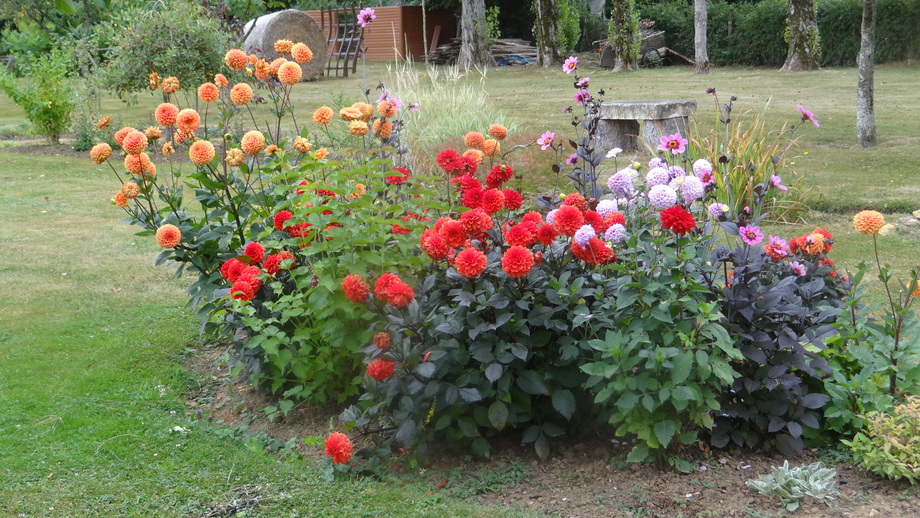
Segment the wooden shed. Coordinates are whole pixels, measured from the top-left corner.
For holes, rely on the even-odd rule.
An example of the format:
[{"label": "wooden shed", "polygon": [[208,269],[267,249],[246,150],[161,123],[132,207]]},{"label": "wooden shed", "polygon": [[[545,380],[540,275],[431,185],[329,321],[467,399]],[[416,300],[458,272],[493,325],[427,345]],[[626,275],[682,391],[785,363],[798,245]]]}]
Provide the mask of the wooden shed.
[{"label": "wooden shed", "polygon": [[[367,49],[366,59],[370,61],[391,61],[405,59],[424,60],[423,22],[421,6],[389,6],[374,8],[376,18],[364,31],[364,45]],[[443,9],[427,10],[426,21],[429,51],[457,36],[457,19],[450,10]],[[306,12],[319,24],[321,24],[321,14],[319,10],[310,10]],[[333,52],[334,48],[328,48],[328,52]]]}]

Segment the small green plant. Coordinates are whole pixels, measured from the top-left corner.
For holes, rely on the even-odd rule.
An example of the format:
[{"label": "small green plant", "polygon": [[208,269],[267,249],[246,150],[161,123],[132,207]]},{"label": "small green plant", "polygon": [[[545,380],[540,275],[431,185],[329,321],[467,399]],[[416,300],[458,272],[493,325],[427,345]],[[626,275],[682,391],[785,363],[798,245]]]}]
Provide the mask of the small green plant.
[{"label": "small green plant", "polygon": [[834,485],[835,469],[826,468],[822,462],[815,463],[790,469],[788,461],[784,461],[783,467],[773,467],[770,475],[761,476],[759,481],[751,480],[746,482],[747,486],[757,493],[768,496],[778,495],[788,511],[795,511],[805,499],[810,498],[818,502],[830,503],[840,495]]},{"label": "small green plant", "polygon": [[903,404],[896,406],[892,412],[871,412],[864,416],[868,424],[865,431],[857,433],[851,441],[841,441],[853,450],[854,456],[858,463],[867,469],[893,480],[906,479],[912,484],[920,480],[920,396],[908,396]]},{"label": "small green plant", "polygon": [[7,94],[12,100],[24,110],[35,134],[41,135],[51,144],[58,144],[61,136],[70,126],[74,105],[68,67],[69,53],[60,49],[56,49],[51,52],[37,58],[30,64],[21,66],[25,75],[22,83],[15,77],[4,69],[0,68],[0,90]]},{"label": "small green plant", "polygon": [[487,28],[486,41],[487,45],[493,44],[497,39],[501,37],[499,18],[500,10],[498,6],[489,6],[486,11],[486,24]]}]

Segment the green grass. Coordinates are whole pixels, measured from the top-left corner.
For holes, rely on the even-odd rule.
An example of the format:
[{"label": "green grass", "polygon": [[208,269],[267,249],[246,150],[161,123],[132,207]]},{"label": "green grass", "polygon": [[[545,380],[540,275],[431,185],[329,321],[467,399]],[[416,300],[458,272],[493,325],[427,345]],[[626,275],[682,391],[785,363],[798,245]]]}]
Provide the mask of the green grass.
[{"label": "green grass", "polygon": [[[204,513],[206,504],[231,501],[233,489],[248,484],[262,485],[260,504],[246,516],[493,516],[501,512],[449,501],[434,488],[397,488],[369,481],[321,482],[318,467],[304,463],[281,463],[250,450],[231,431],[215,429],[187,418],[184,397],[189,378],[180,365],[183,354],[198,343],[196,321],[184,307],[183,279],[173,279],[170,269],[151,267],[157,249],[150,239],[134,239],[133,228],[120,222],[119,211],[108,202],[113,186],[109,173],[87,161],[0,152],[0,179],[5,187],[0,195],[0,238],[6,244],[0,251],[0,271],[6,294],[0,303],[0,516],[183,516]],[[170,431],[177,425],[190,429],[186,434]]]}]

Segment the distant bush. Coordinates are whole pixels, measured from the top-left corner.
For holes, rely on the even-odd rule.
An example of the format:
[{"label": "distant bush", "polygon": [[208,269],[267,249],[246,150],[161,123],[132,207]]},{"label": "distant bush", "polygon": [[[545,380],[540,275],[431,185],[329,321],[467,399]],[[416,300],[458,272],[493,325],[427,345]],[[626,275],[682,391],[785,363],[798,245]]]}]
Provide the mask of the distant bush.
[{"label": "distant bush", "polygon": [[62,134],[70,127],[74,105],[68,65],[70,58],[68,53],[56,48],[51,53],[38,57],[31,63],[19,66],[25,77],[21,82],[15,77],[4,69],[0,69],[0,90],[7,94],[12,100],[24,110],[27,118],[30,122],[34,133],[43,137],[51,144],[57,144]]}]

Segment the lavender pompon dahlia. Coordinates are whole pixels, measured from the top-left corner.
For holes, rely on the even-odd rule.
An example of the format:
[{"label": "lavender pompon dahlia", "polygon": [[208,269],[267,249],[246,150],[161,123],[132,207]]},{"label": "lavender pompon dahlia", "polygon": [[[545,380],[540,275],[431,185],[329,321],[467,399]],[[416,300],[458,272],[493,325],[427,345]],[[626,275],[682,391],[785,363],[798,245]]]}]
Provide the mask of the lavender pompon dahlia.
[{"label": "lavender pompon dahlia", "polygon": [[694,176],[686,176],[682,178],[681,193],[686,204],[689,204],[703,196],[705,188],[701,180]]},{"label": "lavender pompon dahlia", "polygon": [[595,210],[601,217],[605,217],[609,214],[618,210],[618,205],[616,200],[612,199],[604,199],[599,202]]},{"label": "lavender pompon dahlia", "polygon": [[617,244],[621,243],[625,240],[627,236],[627,232],[625,226],[621,224],[617,223],[610,226],[605,233],[605,240]]},{"label": "lavender pompon dahlia", "polygon": [[667,208],[676,204],[677,200],[677,194],[673,188],[667,185],[656,185],[649,190],[648,195],[648,199],[655,208],[662,210]]},{"label": "lavender pompon dahlia", "polygon": [[660,158],[656,157],[651,159],[648,163],[648,167],[651,169],[657,167],[661,167],[666,169],[668,166],[667,162]]},{"label": "lavender pompon dahlia", "polygon": [[713,168],[712,164],[707,160],[701,158],[694,162],[692,168],[696,175],[700,175],[704,171],[712,172]]},{"label": "lavender pompon dahlia", "polygon": [[665,185],[669,183],[670,179],[670,174],[667,169],[660,167],[657,167],[650,169],[646,175],[646,184],[648,188],[658,185]]},{"label": "lavender pompon dahlia", "polygon": [[716,202],[710,204],[707,208],[710,215],[715,219],[720,219],[724,215],[728,213],[729,209],[728,205]]},{"label": "lavender pompon dahlia", "polygon": [[584,225],[575,232],[573,238],[574,242],[583,247],[587,246],[591,239],[597,236],[597,233],[592,225]]},{"label": "lavender pompon dahlia", "polygon": [[638,176],[638,173],[633,169],[628,167],[619,171],[610,177],[607,182],[608,189],[617,197],[628,197],[632,195],[634,189],[633,185],[635,180]]}]

